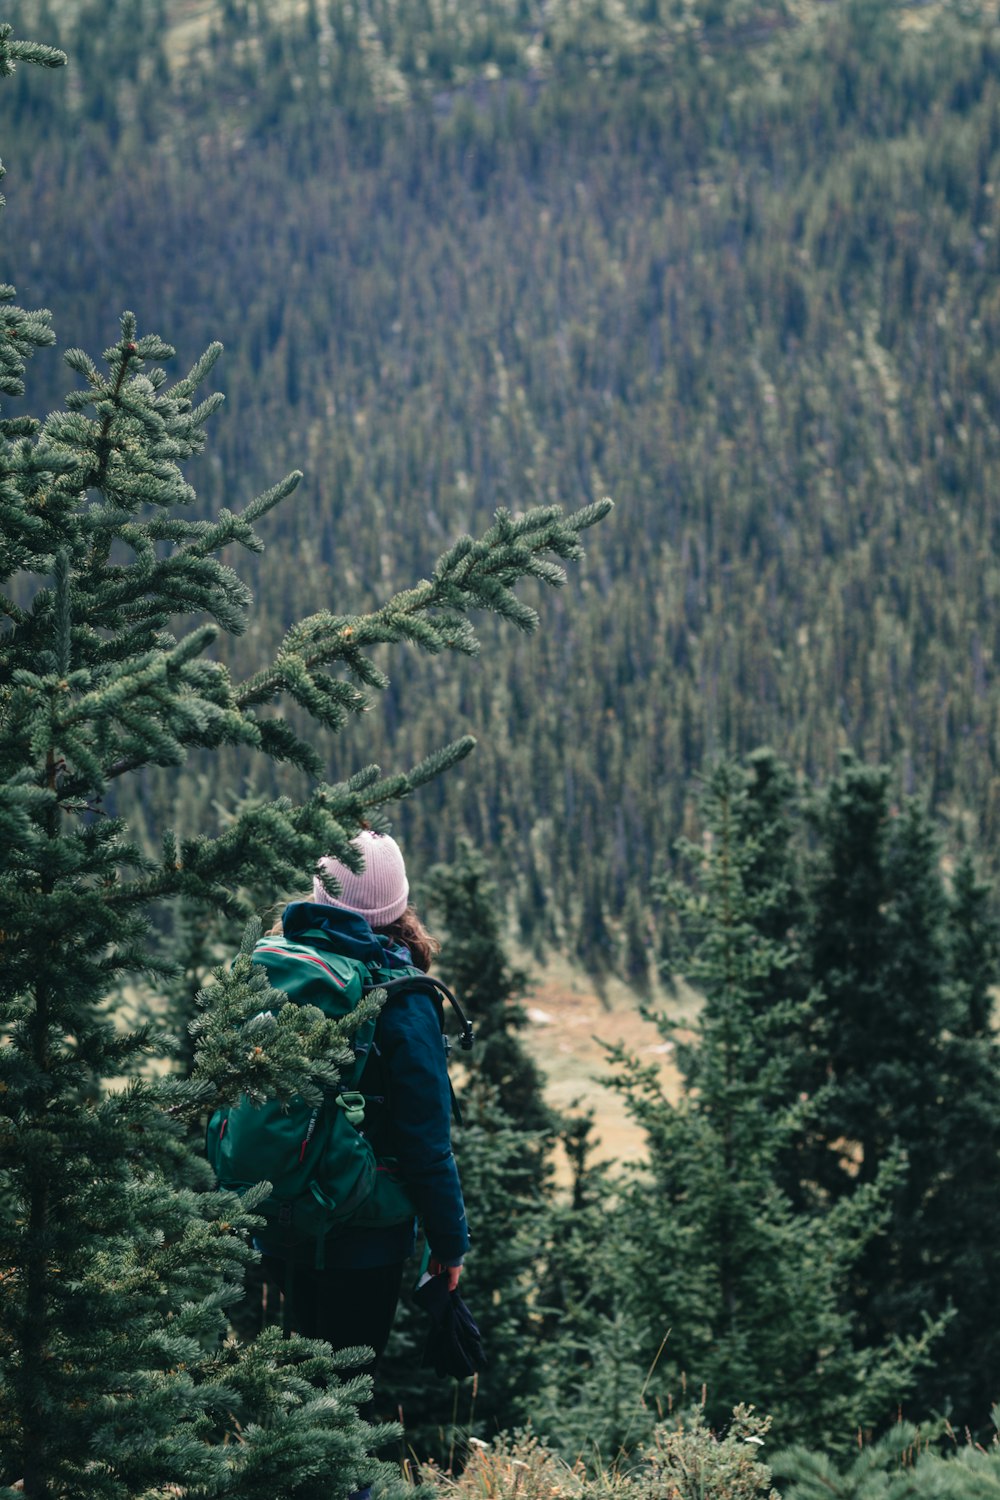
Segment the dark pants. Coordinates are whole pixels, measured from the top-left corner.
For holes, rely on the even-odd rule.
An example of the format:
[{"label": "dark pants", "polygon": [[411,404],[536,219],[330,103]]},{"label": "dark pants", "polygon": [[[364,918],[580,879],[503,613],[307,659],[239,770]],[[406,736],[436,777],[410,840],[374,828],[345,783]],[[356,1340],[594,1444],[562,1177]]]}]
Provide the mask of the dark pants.
[{"label": "dark pants", "polygon": [[[363,1372],[374,1374],[389,1339],[399,1298],[404,1262],[397,1262],[382,1267],[317,1269],[296,1265],[291,1280],[290,1328],[297,1334],[329,1342],[336,1351],[361,1345],[373,1348],[375,1357],[370,1363],[339,1372],[344,1379]],[[264,1255],[248,1280],[247,1300],[231,1319],[240,1337],[251,1337],[266,1324],[283,1321],[279,1303],[289,1282],[285,1260]],[[362,1405],[359,1412],[368,1422],[374,1421],[374,1400]]]}]

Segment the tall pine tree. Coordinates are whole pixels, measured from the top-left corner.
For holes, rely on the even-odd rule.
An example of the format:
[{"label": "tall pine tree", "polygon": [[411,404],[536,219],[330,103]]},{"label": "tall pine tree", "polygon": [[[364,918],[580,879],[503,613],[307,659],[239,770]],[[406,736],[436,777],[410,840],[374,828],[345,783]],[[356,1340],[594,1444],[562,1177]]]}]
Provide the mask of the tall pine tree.
[{"label": "tall pine tree", "polygon": [[[554,508],[498,517],[486,536],[459,540],[426,579],[364,616],[323,612],[292,626],[274,659],[239,681],[211,653],[217,632],[245,629],[251,595],[219,553],[238,545],[261,550],[255,526],[297,486],[295,473],[236,513],[191,520],[194,495],[179,466],[205,443],[205,424],[222,397],[195,398],[220,351],[215,345],[173,385],[160,366],[174,351],[127,315],[102,367],[77,349],[65,357],[83,384],[43,423],[18,418],[0,428],[0,613],[0,902],[3,912],[0,977],[0,1395],[0,1495],[38,1500],[115,1500],[167,1491],[323,1500],[371,1477],[378,1467],[365,1454],[373,1433],[355,1414],[365,1380],[337,1390],[334,1365],[320,1346],[267,1334],[247,1348],[219,1341],[246,1262],[254,1201],[207,1190],[206,1169],[190,1157],[183,1123],[194,1113],[238,1093],[315,1096],[335,1079],[344,1034],[276,997],[249,961],[250,926],[239,961],[206,989],[196,1079],[146,1077],[145,1059],[169,1045],[154,1023],[131,1025],[124,984],[150,971],[148,920],[157,903],[181,897],[204,910],[246,916],[245,887],[293,887],[323,851],[354,859],[348,840],[364,820],[463,757],[472,743],[460,740],[407,773],[384,778],[372,767],[338,786],[318,782],[324,760],[313,744],[365,709],[386,679],[369,654],[377,645],[407,641],[431,651],[478,649],[466,612],[483,607],[529,630],[537,617],[511,590],[520,577],[562,582],[558,559],[579,556],[579,532],[607,510],[599,504],[565,520]],[[228,745],[306,770],[315,782],[306,800],[243,804],[222,829],[179,840],[165,828],[159,857],[147,855],[106,807],[116,782]],[[45,313],[24,313],[1,291],[0,386],[18,393],[26,354],[52,340]],[[20,61],[62,63],[61,56],[14,40],[0,27],[0,75]],[[174,622],[187,616],[201,621],[178,639]]]}]

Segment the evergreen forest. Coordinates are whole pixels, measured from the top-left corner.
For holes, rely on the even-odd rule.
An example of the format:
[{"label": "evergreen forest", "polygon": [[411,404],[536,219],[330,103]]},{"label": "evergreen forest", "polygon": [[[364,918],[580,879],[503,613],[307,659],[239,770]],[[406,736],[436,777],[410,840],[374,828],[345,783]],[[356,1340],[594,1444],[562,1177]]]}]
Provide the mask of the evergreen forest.
[{"label": "evergreen forest", "polygon": [[[1000,1051],[998,1047],[1000,763],[1000,367],[1000,12],[973,0],[11,0],[0,25],[0,139],[5,175],[0,343],[0,1500],[315,1500],[495,1497],[499,1500],[983,1500],[1000,1493]],[[251,1243],[267,1184],[240,1195],[218,1188],[202,1153],[207,1116],[242,1097],[323,1106],[378,996],[345,1021],[284,1001],[249,957],[273,901],[301,893],[320,854],[350,860],[353,834],[393,827],[443,947],[436,967],[477,1021],[475,1063],[456,1072],[462,1123],[454,1133],[474,1242],[461,1283],[490,1357],[473,1381],[435,1380],[422,1363],[423,1315],[406,1297],[369,1408],[370,1384],[343,1355],[283,1328]],[[642,1057],[611,1047],[614,1095],[647,1144],[638,1165],[602,1162],[587,1113],[555,1111],[522,1037],[534,970],[556,949],[596,978],[617,971],[677,1059],[678,1093]],[[670,1003],[680,976],[701,999],[682,1026]]]},{"label": "evergreen forest", "polygon": [[[219,338],[227,420],[191,478],[206,514],[291,466],[306,471],[305,498],[249,579],[262,605],[255,633],[232,645],[234,666],[248,671],[294,618],[348,596],[356,608],[425,573],[449,538],[487,523],[495,508],[616,498],[620,513],[595,541],[574,605],[556,606],[548,632],[457,672],[406,658],[395,671],[383,711],[322,753],[332,774],[368,759],[402,767],[426,755],[443,720],[479,737],[476,772],[403,808],[399,829],[431,858],[450,858],[463,832],[503,860],[526,941],[570,938],[594,966],[617,959],[630,889],[644,901],[677,836],[692,829],[692,777],[710,757],[772,744],[809,778],[831,774],[841,748],[897,766],[904,791],[922,790],[955,839],[971,833],[989,851],[1000,832],[994,492],[997,487],[997,37],[990,7],[628,0],[268,4],[116,1],[22,4],[7,11],[23,34],[49,37],[75,60],[53,77],[19,70],[6,91],[3,143],[21,194],[4,227],[23,297],[48,309],[70,343],[102,348],[123,306],[169,334],[186,359]],[[185,827],[197,828],[217,792],[192,766],[178,804]],[[54,409],[66,394],[58,359],[36,367],[33,409]],[[225,762],[227,786],[276,787],[236,755]],[[134,814],[177,795],[154,778]]]}]

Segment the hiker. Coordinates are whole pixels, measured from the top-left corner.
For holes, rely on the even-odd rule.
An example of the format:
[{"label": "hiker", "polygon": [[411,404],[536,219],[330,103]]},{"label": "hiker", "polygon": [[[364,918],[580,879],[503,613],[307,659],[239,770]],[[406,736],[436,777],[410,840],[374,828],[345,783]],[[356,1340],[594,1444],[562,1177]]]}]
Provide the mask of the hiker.
[{"label": "hiker", "polygon": [[[380,1160],[390,1158],[421,1221],[430,1253],[427,1270],[453,1292],[458,1284],[469,1239],[459,1176],[451,1145],[452,1100],[441,1020],[434,997],[422,988],[393,987],[378,1018],[368,1056],[355,1087],[364,1097],[364,1131]],[[352,841],[365,863],[358,875],[334,858],[320,859],[318,870],[340,889],[336,897],[329,894],[317,872],[310,899],[287,905],[278,930],[285,941],[314,950],[317,958],[332,952],[382,970],[428,970],[439,945],[427,932],[409,901],[409,887],[402,853],[393,838],[366,830]],[[364,1344],[375,1351],[374,1361],[365,1367],[373,1374],[386,1346],[396,1312],[404,1266],[415,1247],[416,1219],[412,1217],[377,1228],[343,1228],[327,1237],[321,1270],[306,1258],[287,1279],[285,1258],[269,1254],[266,1231],[262,1238],[262,1272],[267,1281],[289,1288],[291,1329],[305,1336],[328,1341],[336,1350]],[[365,1419],[373,1421],[373,1401],[360,1408]]]}]

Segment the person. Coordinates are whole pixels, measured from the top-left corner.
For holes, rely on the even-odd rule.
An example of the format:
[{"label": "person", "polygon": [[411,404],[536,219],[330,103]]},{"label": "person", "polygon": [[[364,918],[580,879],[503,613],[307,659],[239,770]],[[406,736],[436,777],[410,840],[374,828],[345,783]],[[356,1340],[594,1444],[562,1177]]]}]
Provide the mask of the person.
[{"label": "person", "polygon": [[[395,1158],[396,1167],[422,1223],[430,1254],[428,1273],[444,1277],[451,1292],[457,1287],[469,1241],[464,1202],[451,1140],[452,1100],[442,1028],[434,999],[424,990],[392,990],[377,1020],[373,1044],[357,1087],[366,1100],[364,1129],[379,1157]],[[427,972],[440,945],[429,935],[409,901],[409,886],[402,852],[392,837],[366,830],[351,842],[365,863],[358,874],[333,857],[320,859],[310,901],[294,901],[284,909],[280,927],[286,939],[392,969],[415,967]],[[327,1238],[323,1269],[297,1264],[290,1286],[290,1327],[297,1333],[329,1342],[337,1350],[363,1345],[374,1350],[374,1359],[363,1368],[374,1374],[387,1344],[397,1309],[405,1263],[415,1249],[416,1218],[380,1228],[345,1230]],[[265,1240],[260,1273],[267,1284],[286,1285],[284,1261],[268,1252]],[[359,1410],[368,1421],[375,1419],[372,1399]],[[319,872],[338,887],[339,895],[330,895]]]}]

